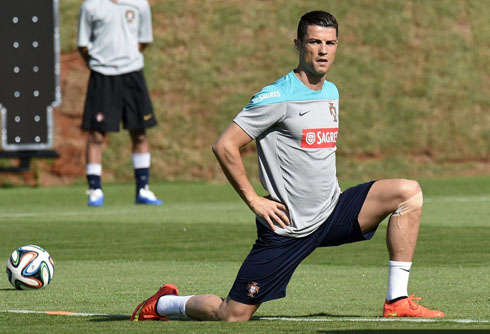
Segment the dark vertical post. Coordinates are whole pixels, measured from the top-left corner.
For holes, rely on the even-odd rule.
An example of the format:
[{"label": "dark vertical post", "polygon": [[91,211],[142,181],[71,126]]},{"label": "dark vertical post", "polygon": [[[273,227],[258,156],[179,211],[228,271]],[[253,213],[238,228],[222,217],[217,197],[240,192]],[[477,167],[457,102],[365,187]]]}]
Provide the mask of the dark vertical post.
[{"label": "dark vertical post", "polygon": [[2,126],[2,146],[5,151],[45,150],[51,148],[53,144],[53,108],[61,103],[60,73],[59,52],[58,0],[17,0],[13,1],[0,1],[0,106]]}]

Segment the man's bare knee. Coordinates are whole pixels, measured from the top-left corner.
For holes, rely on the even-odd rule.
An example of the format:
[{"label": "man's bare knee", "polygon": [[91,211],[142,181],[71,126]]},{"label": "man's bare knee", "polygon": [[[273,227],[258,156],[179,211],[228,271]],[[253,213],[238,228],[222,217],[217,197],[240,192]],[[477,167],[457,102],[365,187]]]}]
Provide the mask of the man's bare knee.
[{"label": "man's bare knee", "polygon": [[135,130],[130,132],[130,135],[132,143],[132,147],[133,153],[145,153],[149,152],[149,146],[148,139],[144,130]]},{"label": "man's bare knee", "polygon": [[98,145],[100,146],[104,144],[105,140],[105,136],[103,133],[95,131],[92,131],[91,133],[90,131],[87,137],[87,143],[90,145]]},{"label": "man's bare knee", "polygon": [[228,297],[221,305],[219,311],[219,316],[220,320],[228,322],[242,322],[250,320],[251,316],[253,315],[260,305],[249,305],[237,302],[233,300]]},{"label": "man's bare knee", "polygon": [[393,214],[395,216],[401,216],[406,215],[412,212],[421,208],[423,204],[423,197],[420,185],[417,181],[409,180],[403,180],[399,186],[400,194],[400,198],[401,202],[398,204],[397,208]]},{"label": "man's bare knee", "polygon": [[414,180],[407,180],[403,179],[405,180],[401,180],[399,187],[400,195],[404,201],[405,200],[406,200],[418,193],[422,191],[420,186],[418,182]]}]

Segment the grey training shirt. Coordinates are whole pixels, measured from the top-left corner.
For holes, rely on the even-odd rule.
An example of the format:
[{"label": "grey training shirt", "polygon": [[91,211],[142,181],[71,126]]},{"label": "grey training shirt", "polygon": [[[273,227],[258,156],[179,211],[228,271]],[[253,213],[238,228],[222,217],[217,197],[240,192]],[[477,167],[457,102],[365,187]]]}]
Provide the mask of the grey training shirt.
[{"label": "grey training shirt", "polygon": [[[256,139],[260,178],[263,185],[273,199],[279,201],[288,207],[291,225],[284,229],[279,227],[275,230],[277,234],[292,237],[303,237],[312,233],[329,217],[339,199],[340,191],[336,175],[336,161],[335,155],[339,121],[339,96],[337,88],[333,83],[325,81],[321,90],[317,91],[308,88],[296,77],[293,71],[254,95],[250,103],[233,119],[250,137]],[[268,227],[267,221],[258,216],[259,221]]]},{"label": "grey training shirt", "polygon": [[147,0],[119,0],[115,2],[108,0],[85,0],[80,9],[78,32],[78,47],[88,47],[90,69],[105,75],[118,75],[141,70],[144,64],[143,56],[139,49],[139,42],[144,44],[153,42],[151,15],[151,11]]}]

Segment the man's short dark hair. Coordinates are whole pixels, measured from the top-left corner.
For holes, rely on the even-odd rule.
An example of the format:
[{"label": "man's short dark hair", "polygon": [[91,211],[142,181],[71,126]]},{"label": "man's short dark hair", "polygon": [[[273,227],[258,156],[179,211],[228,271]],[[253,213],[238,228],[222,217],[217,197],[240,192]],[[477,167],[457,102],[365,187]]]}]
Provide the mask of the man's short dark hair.
[{"label": "man's short dark hair", "polygon": [[336,36],[338,37],[338,25],[337,21],[333,15],[327,12],[323,11],[310,11],[302,16],[298,25],[297,36],[298,40],[302,41],[306,33],[308,26],[313,25],[324,27],[330,27],[335,28],[336,32]]}]

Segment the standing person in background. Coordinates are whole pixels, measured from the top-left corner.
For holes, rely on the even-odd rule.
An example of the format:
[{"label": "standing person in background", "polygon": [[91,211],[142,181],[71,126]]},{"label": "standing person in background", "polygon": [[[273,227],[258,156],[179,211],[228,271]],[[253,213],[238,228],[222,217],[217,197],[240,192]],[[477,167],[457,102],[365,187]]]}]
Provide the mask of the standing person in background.
[{"label": "standing person in background", "polygon": [[[164,320],[177,315],[199,320],[248,321],[262,303],[286,296],[286,288],[297,266],[318,247],[328,247],[371,239],[380,223],[389,215],[386,237],[389,259],[388,289],[382,309],[383,317],[444,317],[444,312],[427,309],[413,300],[420,300],[408,294],[408,282],[419,229],[423,200],[421,189],[417,181],[404,179],[392,179],[367,182],[341,191],[336,175],[336,145],[339,126],[339,92],[334,84],[326,80],[328,71],[334,63],[338,44],[338,22],[329,12],[315,11],[304,14],[299,23],[294,44],[299,54],[298,67],[255,95],[250,102],[234,119],[213,146],[213,150],[228,180],[247,205],[256,215],[257,240],[242,265],[226,299],[211,294],[179,296],[177,286],[165,283],[157,292],[134,309],[131,320]],[[260,178],[269,195],[262,197],[257,194],[246,175],[240,151],[255,138],[257,144]]]},{"label": "standing person in background", "polygon": [[144,60],[142,52],[153,39],[150,7],[147,0],[85,0],[80,9],[78,32],[78,49],[91,71],[88,87],[83,118],[82,129],[88,131],[86,150],[86,172],[89,188],[87,193],[89,197],[88,206],[102,206],[104,202],[104,195],[101,184],[102,164],[102,154],[107,132],[119,132],[120,121],[129,132],[132,144],[132,162],[136,183],[135,204],[161,205],[162,201],[157,198],[148,186],[151,159],[146,129],[157,124],[143,73]]}]

